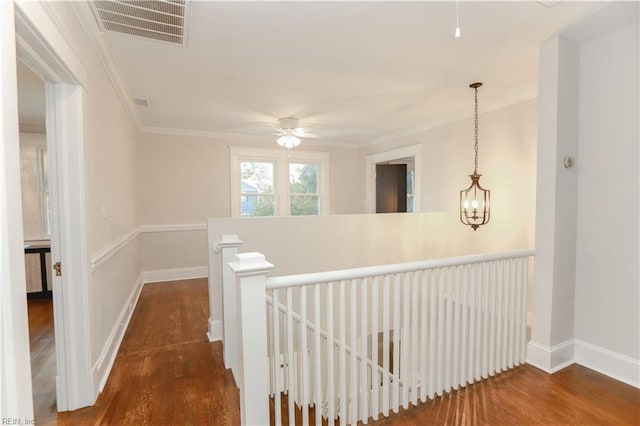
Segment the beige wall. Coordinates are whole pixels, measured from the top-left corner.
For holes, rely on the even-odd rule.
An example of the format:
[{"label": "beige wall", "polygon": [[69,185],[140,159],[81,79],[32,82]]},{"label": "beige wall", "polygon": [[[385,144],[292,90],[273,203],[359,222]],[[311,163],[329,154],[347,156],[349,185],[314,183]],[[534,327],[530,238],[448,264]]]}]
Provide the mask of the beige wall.
[{"label": "beige wall", "polygon": [[[138,152],[138,209],[140,224],[170,224],[203,223],[210,217],[230,217],[229,150],[229,146],[243,146],[278,149],[277,144],[223,140],[201,137],[151,134],[141,133],[139,137]],[[360,187],[361,173],[356,149],[325,148],[302,143],[298,150],[330,152],[330,205],[332,214],[358,213],[363,210],[363,194]]]},{"label": "beige wall", "polygon": [[[140,224],[148,225],[204,224],[209,217],[229,217],[231,209],[229,174],[229,146],[243,146],[278,149],[276,144],[222,140],[202,137],[150,134],[140,133],[138,145],[138,169],[137,173],[138,189],[137,206]],[[151,271],[205,266],[207,261],[206,229],[183,231],[162,231],[146,232],[142,234],[142,268],[146,271]],[[357,150],[352,148],[330,148],[304,143],[298,150],[322,151],[330,153],[330,210],[332,214],[358,213],[363,211],[362,171]]]},{"label": "beige wall", "polygon": [[[534,99],[479,115],[479,171],[482,175],[481,184],[491,191],[491,222],[480,229],[475,233],[489,232],[484,229],[506,233],[519,246],[533,247],[535,218],[536,153],[537,123],[537,101]],[[457,213],[459,204],[459,191],[469,186],[470,182],[468,175],[473,173],[474,162],[473,153],[473,117],[469,117],[394,142],[362,149],[360,153],[363,157],[401,147],[420,144],[422,155],[422,172],[421,211]],[[472,94],[470,90],[470,108],[472,108]],[[478,237],[471,232],[470,238]],[[481,105],[481,92],[479,99]]]}]

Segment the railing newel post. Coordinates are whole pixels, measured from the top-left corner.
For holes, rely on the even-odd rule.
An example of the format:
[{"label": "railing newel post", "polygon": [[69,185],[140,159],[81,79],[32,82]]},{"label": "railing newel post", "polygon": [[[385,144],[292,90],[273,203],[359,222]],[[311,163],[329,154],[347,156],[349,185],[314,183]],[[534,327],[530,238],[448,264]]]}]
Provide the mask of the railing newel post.
[{"label": "railing newel post", "polygon": [[[212,274],[215,276],[219,276],[221,280],[222,300],[222,316],[223,356],[225,367],[231,369],[236,378],[238,373],[239,353],[239,330],[237,322],[237,308],[236,279],[234,273],[225,265],[236,260],[236,255],[242,242],[235,233],[227,235],[223,235],[214,243],[212,248],[215,252],[220,254],[220,261],[218,264],[221,269],[218,274]],[[213,308],[215,295],[211,287],[211,281],[210,279],[209,297],[210,311],[208,339],[211,341],[214,334]]]},{"label": "railing newel post", "polygon": [[239,363],[238,374],[233,373],[240,390],[241,425],[269,424],[269,381],[267,372],[269,368],[267,356],[268,352],[267,340],[266,278],[266,274],[273,268],[272,264],[266,261],[265,256],[258,252],[235,254],[236,261],[228,264],[229,268],[235,276],[237,296],[237,326],[239,341]]}]

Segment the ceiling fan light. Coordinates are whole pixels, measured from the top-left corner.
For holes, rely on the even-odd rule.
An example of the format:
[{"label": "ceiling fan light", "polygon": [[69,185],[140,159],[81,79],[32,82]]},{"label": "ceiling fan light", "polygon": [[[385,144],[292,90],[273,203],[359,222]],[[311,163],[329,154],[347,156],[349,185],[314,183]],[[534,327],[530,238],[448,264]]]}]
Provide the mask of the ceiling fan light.
[{"label": "ceiling fan light", "polygon": [[290,135],[283,135],[279,137],[278,137],[277,141],[278,145],[289,149],[297,146],[300,145],[301,141],[299,138],[293,135],[289,134]]}]

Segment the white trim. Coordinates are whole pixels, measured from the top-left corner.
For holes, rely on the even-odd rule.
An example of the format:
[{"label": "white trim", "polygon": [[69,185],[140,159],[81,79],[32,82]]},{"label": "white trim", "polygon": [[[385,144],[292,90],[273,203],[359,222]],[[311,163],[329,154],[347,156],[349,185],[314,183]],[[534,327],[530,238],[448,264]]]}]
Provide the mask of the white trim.
[{"label": "white trim", "polygon": [[16,66],[16,42],[14,36],[15,15],[13,2],[0,2],[0,25],[4,33],[0,39],[0,116],[0,322],[0,416],[7,418],[33,419],[33,405],[27,312],[23,241],[18,122]]},{"label": "white trim", "polygon": [[[41,79],[59,82],[74,82],[86,87],[87,83],[87,71],[78,54],[74,43],[70,42],[68,33],[63,26],[58,27],[60,20],[50,6],[45,6],[47,2],[17,1],[15,12],[17,52],[20,59]],[[36,28],[34,22],[38,23]]]},{"label": "white trim", "polygon": [[147,271],[142,272],[142,279],[145,284],[162,282],[184,280],[208,277],[208,266],[199,266],[197,267],[191,267],[170,269]]},{"label": "white trim", "polygon": [[209,328],[208,329],[207,335],[209,342],[219,341],[223,341],[223,324],[222,320],[214,320],[211,318],[209,318],[208,323]]},{"label": "white trim", "polygon": [[576,363],[606,375],[617,380],[640,389],[640,360],[606,349],[575,338],[575,359]]},{"label": "white trim", "polygon": [[[275,136],[253,135],[206,130],[194,129],[171,128],[150,126],[143,126],[138,130],[142,133],[151,134],[184,136],[209,138],[216,139],[220,139],[228,141],[234,141],[267,142],[275,144]],[[302,138],[304,146],[313,147],[329,147],[351,149],[359,149],[359,144],[351,142],[340,142],[323,139]]]},{"label": "white trim", "polygon": [[207,231],[207,223],[197,223],[195,224],[175,224],[153,225],[142,225],[139,229],[141,233],[151,233],[174,232]]},{"label": "white trim", "polygon": [[366,213],[376,213],[376,195],[375,190],[376,168],[376,164],[400,159],[410,157],[414,157],[414,212],[421,212],[422,184],[422,169],[421,144],[417,144],[379,153],[370,155],[365,158],[365,208]]},{"label": "white trim", "polygon": [[121,249],[138,236],[140,232],[140,228],[134,228],[134,229],[104,247],[96,252],[91,257],[91,269],[93,273],[96,270],[110,259]]},{"label": "white trim", "polygon": [[574,341],[571,339],[551,347],[532,341],[528,341],[527,350],[526,363],[527,363],[548,373],[552,374],[575,363],[574,358]]},{"label": "white trim", "polygon": [[112,329],[109,335],[101,353],[92,369],[92,373],[94,385],[94,391],[96,395],[103,390],[112,368],[126,331],[143,287],[142,274],[140,274]]}]

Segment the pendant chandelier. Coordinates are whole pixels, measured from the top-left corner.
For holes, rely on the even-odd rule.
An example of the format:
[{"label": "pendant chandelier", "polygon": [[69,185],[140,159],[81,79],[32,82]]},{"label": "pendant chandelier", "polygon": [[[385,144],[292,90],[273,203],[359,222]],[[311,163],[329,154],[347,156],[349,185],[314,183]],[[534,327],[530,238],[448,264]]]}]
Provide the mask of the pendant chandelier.
[{"label": "pendant chandelier", "polygon": [[474,111],[475,119],[474,123],[475,139],[474,149],[475,153],[475,165],[473,174],[469,175],[471,179],[471,184],[467,189],[460,191],[460,219],[463,224],[468,225],[475,231],[480,226],[489,222],[490,218],[490,190],[482,188],[479,181],[481,176],[478,172],[478,155],[479,151],[478,144],[478,88],[482,86],[481,82],[471,83],[470,87],[474,89],[475,109]]}]

